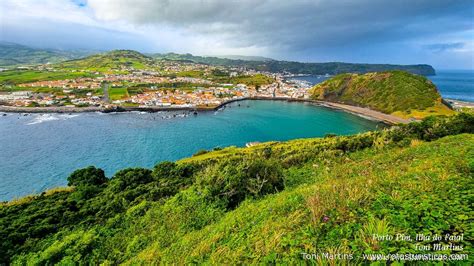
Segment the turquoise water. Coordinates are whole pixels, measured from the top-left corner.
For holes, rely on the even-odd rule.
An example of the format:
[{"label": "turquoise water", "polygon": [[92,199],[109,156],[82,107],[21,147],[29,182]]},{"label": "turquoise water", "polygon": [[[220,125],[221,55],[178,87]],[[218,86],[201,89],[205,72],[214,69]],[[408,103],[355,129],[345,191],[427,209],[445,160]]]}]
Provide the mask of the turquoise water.
[{"label": "turquoise water", "polygon": [[165,160],[175,160],[190,156],[201,149],[209,149],[234,145],[243,147],[248,142],[257,141],[286,140],[299,138],[324,136],[326,133],[351,134],[375,129],[380,124],[347,113],[302,103],[293,103],[273,101],[244,101],[232,104],[220,111],[200,113],[196,116],[183,116],[183,112],[171,113],[128,113],[106,114],[99,113],[67,114],[31,114],[27,116],[15,114],[0,117],[0,201],[43,191],[49,188],[66,185],[66,178],[75,169],[91,165],[103,168],[109,177],[118,170],[127,167],[152,167],[158,162]]}]

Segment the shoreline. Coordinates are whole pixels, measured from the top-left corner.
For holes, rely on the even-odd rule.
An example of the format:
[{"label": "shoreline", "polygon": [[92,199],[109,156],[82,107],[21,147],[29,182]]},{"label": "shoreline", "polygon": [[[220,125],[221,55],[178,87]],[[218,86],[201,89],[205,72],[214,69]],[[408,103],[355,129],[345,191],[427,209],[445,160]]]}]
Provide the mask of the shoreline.
[{"label": "shoreline", "polygon": [[117,112],[131,112],[135,111],[146,112],[175,111],[183,111],[200,112],[215,111],[223,108],[227,105],[234,102],[249,100],[266,100],[275,101],[298,102],[313,104],[315,105],[343,111],[359,116],[366,119],[378,121],[387,124],[392,125],[400,123],[407,123],[411,122],[410,120],[397,117],[392,115],[386,114],[367,108],[325,101],[320,101],[308,99],[303,99],[279,97],[244,97],[246,98],[233,99],[216,106],[210,107],[121,107],[121,106],[112,108],[96,107],[22,107],[0,106],[0,112],[11,113],[77,113],[100,112],[106,113]]}]

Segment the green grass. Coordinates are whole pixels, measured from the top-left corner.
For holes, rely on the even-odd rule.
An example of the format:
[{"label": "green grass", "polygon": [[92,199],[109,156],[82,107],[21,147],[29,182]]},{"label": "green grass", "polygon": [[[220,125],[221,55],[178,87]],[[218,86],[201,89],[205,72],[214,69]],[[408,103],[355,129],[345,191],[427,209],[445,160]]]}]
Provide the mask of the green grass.
[{"label": "green grass", "polygon": [[120,100],[126,98],[130,97],[129,96],[127,89],[128,88],[119,87],[117,88],[109,88],[108,90],[110,99],[113,100]]},{"label": "green grass", "polygon": [[[301,253],[330,252],[338,251],[360,255],[364,253],[410,252],[417,253],[414,243],[382,241],[372,241],[372,233],[377,229],[370,229],[373,223],[384,221],[381,232],[393,234],[401,233],[414,235],[420,232],[427,234],[465,233],[472,228],[465,216],[473,210],[460,200],[469,196],[468,187],[474,184],[467,178],[469,162],[468,158],[473,156],[474,139],[472,135],[450,137],[433,143],[419,143],[414,146],[381,150],[375,153],[371,150],[360,151],[341,158],[312,162],[303,166],[304,171],[299,171],[301,167],[289,169],[290,173],[296,171],[298,179],[306,178],[305,184],[257,201],[249,200],[217,221],[199,230],[188,232],[167,247],[163,247],[157,242],[141,252],[137,258],[131,258],[130,263],[171,263],[252,264],[258,262],[293,264],[302,261]],[[466,240],[465,247],[473,248]],[[325,223],[323,217],[329,217]]]},{"label": "green grass", "polygon": [[188,71],[182,71],[175,74],[178,77],[185,77],[200,78],[204,78],[204,76],[205,76],[203,71],[195,70],[190,70]]},{"label": "green grass", "polygon": [[[43,71],[21,70],[9,70],[7,71],[0,72],[0,85],[12,85],[31,82],[49,80],[57,80],[72,79],[80,77],[94,77],[95,75],[83,72],[71,72],[61,71],[53,72]],[[1,86],[1,89],[8,90],[8,87]],[[23,88],[23,90],[27,90],[27,88]]]},{"label": "green grass", "polygon": [[332,101],[371,108],[386,113],[395,115],[406,118],[422,118],[431,115],[439,114],[446,115],[455,113],[441,103],[441,97],[435,85],[425,77],[416,75],[401,71],[386,71],[388,72],[368,73],[363,75],[351,74],[340,74],[312,88],[312,99]]},{"label": "green grass", "polygon": [[118,71],[121,71],[123,67],[127,67],[137,69],[142,69],[153,68],[154,60],[138,52],[129,50],[116,50],[107,53],[94,55],[85,58],[74,60],[68,61],[54,65],[57,69],[68,69],[81,70],[94,71],[106,73]]},{"label": "green grass", "polygon": [[246,84],[246,85],[255,87],[256,86],[264,85],[273,83],[275,80],[272,78],[268,76],[261,74],[257,74],[255,75],[244,76],[230,77],[223,77],[217,76],[213,78],[215,82],[224,83],[230,83],[235,85],[238,84]]}]

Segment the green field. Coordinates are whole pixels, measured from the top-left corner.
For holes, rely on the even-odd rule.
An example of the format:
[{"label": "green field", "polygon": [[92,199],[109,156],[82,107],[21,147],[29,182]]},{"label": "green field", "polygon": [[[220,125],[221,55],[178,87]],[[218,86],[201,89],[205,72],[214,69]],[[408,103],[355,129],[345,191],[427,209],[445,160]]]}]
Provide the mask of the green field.
[{"label": "green field", "polygon": [[117,87],[119,88],[110,88],[108,89],[109,93],[109,96],[111,100],[120,100],[126,98],[130,97],[129,96],[127,89],[128,88],[121,87]]},{"label": "green field", "polygon": [[60,71],[54,72],[44,71],[22,70],[10,70],[6,71],[0,72],[0,85],[12,85],[31,82],[47,80],[57,80],[72,79],[80,77],[94,77],[95,75],[89,73],[83,72],[70,72]]},{"label": "green field", "polygon": [[268,76],[261,74],[258,74],[254,75],[245,76],[227,77],[222,77],[218,76],[214,77],[214,81],[221,83],[230,83],[235,85],[238,84],[245,84],[249,86],[257,86],[274,83],[272,82],[276,81],[272,78]]},{"label": "green field", "polygon": [[[368,263],[361,259],[362,254],[415,253],[434,253],[416,250],[416,242],[373,240],[373,234],[388,235],[403,234],[413,236],[419,233],[427,235],[464,235],[464,241],[438,241],[444,244],[463,245],[463,251],[437,251],[438,254],[469,254],[469,260],[463,261],[467,265],[472,265],[473,213],[472,196],[474,192],[474,116],[468,113],[450,117],[432,117],[420,122],[352,136],[331,137],[266,143],[247,148],[226,148],[201,154],[175,163],[162,161],[152,169],[135,168],[123,169],[107,180],[102,170],[92,167],[75,171],[68,179],[70,187],[20,199],[0,205],[0,259],[0,263],[27,264],[73,264],[77,262],[95,264],[289,264]],[[320,252],[354,254],[350,261],[303,260],[302,253],[316,253]],[[437,242],[424,240],[417,244],[429,245]]]}]

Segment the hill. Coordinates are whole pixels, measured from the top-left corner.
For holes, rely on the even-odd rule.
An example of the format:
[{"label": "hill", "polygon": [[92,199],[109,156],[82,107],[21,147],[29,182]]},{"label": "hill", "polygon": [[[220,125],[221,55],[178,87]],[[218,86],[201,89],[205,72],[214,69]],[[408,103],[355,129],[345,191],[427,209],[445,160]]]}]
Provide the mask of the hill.
[{"label": "hill", "polygon": [[220,56],[215,56],[219,58],[220,58],[236,60],[253,61],[263,61],[261,62],[270,61],[274,61],[274,59],[266,57],[260,56],[252,56],[234,55],[218,55]]},{"label": "hill", "polygon": [[[357,135],[265,143],[248,148],[227,148],[202,154],[177,162],[161,162],[152,169],[132,168],[121,170],[108,180],[102,170],[93,167],[77,170],[68,178],[70,187],[0,204],[0,263],[25,264],[73,264],[77,262],[88,264],[293,264],[308,263],[303,253],[353,254],[350,258],[339,263],[362,264],[364,254],[410,253],[421,254],[473,254],[472,206],[474,163],[474,115],[462,113],[451,117],[430,117],[424,121]],[[463,240],[392,241],[372,238],[374,234],[394,236],[399,233],[413,237],[418,233],[458,236],[463,234]],[[464,250],[422,251],[416,249],[417,244],[432,245],[436,243],[460,245]],[[309,263],[334,263],[322,257]],[[465,263],[474,262],[470,255]]]},{"label": "hill", "polygon": [[101,54],[92,55],[88,57],[74,60],[67,61],[62,63],[56,64],[55,67],[62,69],[70,69],[87,70],[103,72],[104,71],[117,70],[121,70],[126,68],[143,69],[150,67],[155,63],[153,59],[133,50],[116,50]]},{"label": "hill", "polygon": [[92,53],[91,51],[67,51],[48,49],[43,49],[33,48],[22,45],[11,43],[0,43],[0,68],[5,67],[10,67],[24,65],[33,65],[51,63],[55,63],[78,58],[83,57]]},{"label": "hill", "polygon": [[238,57],[233,59],[223,57],[215,57],[195,56],[191,54],[183,54],[169,53],[167,54],[151,54],[152,57],[163,60],[171,60],[186,61],[212,65],[229,66],[246,67],[263,71],[276,72],[286,72],[296,74],[323,75],[328,74],[334,75],[344,73],[365,73],[378,71],[397,70],[403,70],[415,74],[428,76],[437,74],[431,65],[402,65],[380,64],[362,64],[337,62],[319,63],[307,63],[287,61],[270,60],[253,60],[249,58]]},{"label": "hill", "polygon": [[435,85],[425,77],[411,74],[403,71],[388,71],[386,72],[368,73],[363,75],[353,74],[344,74],[338,75],[319,84],[313,87],[311,93],[313,99],[335,102],[358,106],[367,107],[375,110],[405,118],[420,118],[434,114],[449,114],[454,113],[442,101],[442,99]]},{"label": "hill", "polygon": [[[334,75],[342,73],[362,73],[391,70],[402,70],[421,75],[435,75],[435,70],[429,65],[402,65],[380,64],[365,64],[334,62],[322,63],[307,63],[287,61],[280,61],[258,56],[245,56],[233,55],[216,57],[200,56],[195,56],[191,54],[182,54],[170,53],[164,54],[157,53],[153,54],[147,54],[146,58],[150,57],[161,60],[187,61],[192,62],[213,65],[226,66],[245,67],[264,71],[277,72],[287,72],[295,74],[301,74],[322,75],[329,74]],[[51,63],[56,63],[81,58],[93,54],[93,51],[58,50],[50,49],[39,49],[11,43],[0,43],[0,67],[12,67],[26,65],[33,65]],[[104,62],[100,57],[108,54],[97,54],[87,58],[90,63],[83,63],[91,69],[105,70],[93,65],[95,63],[107,67],[118,68],[117,64],[110,62]],[[141,68],[141,62],[142,57],[137,55],[135,64],[132,60],[131,64]],[[135,54],[139,52],[128,50],[121,50],[122,53]],[[72,62],[64,64],[65,66],[74,67]],[[112,55],[118,51],[111,51]],[[124,59],[124,63],[130,62]]]}]

